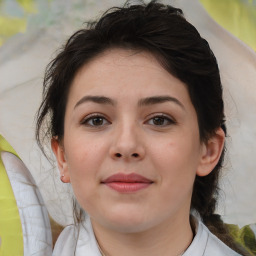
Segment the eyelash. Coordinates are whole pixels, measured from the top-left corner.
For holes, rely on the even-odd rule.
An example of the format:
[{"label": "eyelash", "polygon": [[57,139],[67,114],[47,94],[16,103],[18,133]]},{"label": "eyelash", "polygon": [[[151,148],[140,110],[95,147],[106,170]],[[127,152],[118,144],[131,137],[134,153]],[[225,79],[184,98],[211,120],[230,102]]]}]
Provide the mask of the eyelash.
[{"label": "eyelash", "polygon": [[[81,124],[84,125],[91,127],[100,127],[104,126],[108,124],[112,124],[106,119],[106,117],[101,114],[93,113],[95,114],[92,114],[88,116],[81,121]],[[98,118],[99,119],[102,119],[103,122],[107,122],[106,123],[98,125],[93,124],[89,124],[90,121],[94,122],[92,121]]]},{"label": "eyelash", "polygon": [[169,125],[176,124],[176,121],[168,116],[167,116],[163,114],[157,114],[153,116],[146,121],[146,123],[149,123],[149,121],[152,121],[157,118],[165,122],[165,124],[161,124],[159,125],[155,124],[151,124],[149,125],[165,127]]},{"label": "eyelash", "polygon": [[[111,124],[112,123],[108,121],[106,117],[101,114],[100,114],[95,113],[88,116],[81,121],[81,124],[84,125],[91,127],[95,127],[99,128],[109,124]],[[145,123],[146,124],[152,125],[152,126],[165,127],[169,125],[176,124],[176,121],[168,116],[167,116],[163,114],[155,114],[155,115],[149,118]],[[94,120],[97,119],[101,119],[102,123],[98,125],[96,125],[92,123],[90,124],[89,122]],[[152,123],[150,124],[150,120],[154,122],[154,118],[156,122],[156,119],[160,120],[164,122],[164,124],[156,124]]]}]

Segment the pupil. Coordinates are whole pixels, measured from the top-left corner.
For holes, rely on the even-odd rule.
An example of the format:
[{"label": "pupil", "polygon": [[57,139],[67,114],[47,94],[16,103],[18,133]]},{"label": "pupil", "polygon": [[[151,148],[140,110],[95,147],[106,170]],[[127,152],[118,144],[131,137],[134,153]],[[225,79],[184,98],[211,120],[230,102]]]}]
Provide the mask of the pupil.
[{"label": "pupil", "polygon": [[103,123],[103,119],[99,117],[95,118],[93,120],[93,125],[102,125]]},{"label": "pupil", "polygon": [[154,124],[157,125],[163,125],[164,123],[164,119],[160,117],[155,117],[153,120]]}]

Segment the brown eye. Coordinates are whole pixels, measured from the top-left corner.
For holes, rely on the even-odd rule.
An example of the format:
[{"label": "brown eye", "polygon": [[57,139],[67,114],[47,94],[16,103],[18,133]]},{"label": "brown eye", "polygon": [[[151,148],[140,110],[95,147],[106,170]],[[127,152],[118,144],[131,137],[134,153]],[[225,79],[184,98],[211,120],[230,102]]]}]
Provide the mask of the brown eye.
[{"label": "brown eye", "polygon": [[99,127],[109,124],[109,122],[107,121],[105,117],[101,116],[91,116],[89,117],[88,117],[81,122],[84,125],[94,127]]},{"label": "brown eye", "polygon": [[166,120],[164,119],[166,118],[160,117],[154,117],[152,120],[154,125],[164,125]]},{"label": "brown eye", "polygon": [[104,124],[104,119],[100,117],[96,117],[91,119],[91,123],[95,126],[99,126]]},{"label": "brown eye", "polygon": [[154,126],[166,126],[170,125],[175,124],[175,121],[174,121],[170,118],[166,116],[160,115],[159,116],[155,116],[148,120],[147,123]]}]

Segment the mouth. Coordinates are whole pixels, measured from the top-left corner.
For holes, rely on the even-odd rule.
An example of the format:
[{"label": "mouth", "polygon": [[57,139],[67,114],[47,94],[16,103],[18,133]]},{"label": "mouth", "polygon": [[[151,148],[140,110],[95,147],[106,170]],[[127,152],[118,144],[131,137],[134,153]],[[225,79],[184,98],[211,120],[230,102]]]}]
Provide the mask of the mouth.
[{"label": "mouth", "polygon": [[146,178],[146,177],[134,173],[128,174],[118,173],[109,177],[101,182],[101,183],[118,192],[123,193],[132,193],[146,188],[153,184],[153,181]]}]

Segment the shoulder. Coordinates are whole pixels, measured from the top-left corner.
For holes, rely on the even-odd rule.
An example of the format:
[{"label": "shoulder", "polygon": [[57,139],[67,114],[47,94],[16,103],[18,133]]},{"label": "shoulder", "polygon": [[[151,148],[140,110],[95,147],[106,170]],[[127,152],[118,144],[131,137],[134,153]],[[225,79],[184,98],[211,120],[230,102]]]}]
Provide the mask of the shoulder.
[{"label": "shoulder", "polygon": [[74,225],[67,226],[61,233],[55,245],[53,253],[53,256],[85,256],[83,255],[90,256],[99,256],[101,255],[99,251],[96,239],[92,228],[91,223],[89,218],[87,218],[85,222],[85,223],[79,225],[78,227]]},{"label": "shoulder", "polygon": [[197,232],[195,237],[192,243],[183,256],[197,256],[201,255],[208,256],[238,256],[241,255],[237,253],[231,249],[220,240],[213,234],[209,231],[207,227],[199,220],[197,220]]},{"label": "shoulder", "polygon": [[218,255],[229,256],[237,256],[241,255],[234,251],[225,244],[213,234],[204,226],[205,230],[206,228],[208,233],[209,233],[209,237],[206,249],[206,255],[213,255],[213,252],[216,256]]},{"label": "shoulder", "polygon": [[74,255],[76,244],[76,235],[75,226],[73,225],[71,225],[64,228],[64,229],[59,236],[54,248],[53,255],[54,256],[59,256],[59,255],[63,256],[67,256]]}]

